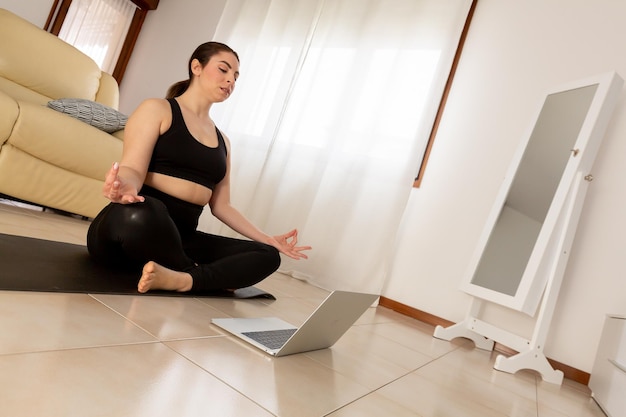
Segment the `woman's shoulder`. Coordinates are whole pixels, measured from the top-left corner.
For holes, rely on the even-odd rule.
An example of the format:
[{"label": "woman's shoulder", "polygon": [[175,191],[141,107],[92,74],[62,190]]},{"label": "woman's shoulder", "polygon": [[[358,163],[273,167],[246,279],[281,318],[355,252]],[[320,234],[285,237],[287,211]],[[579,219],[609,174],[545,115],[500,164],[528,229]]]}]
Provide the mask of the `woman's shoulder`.
[{"label": "woman's shoulder", "polygon": [[127,128],[131,128],[136,127],[141,129],[145,129],[149,126],[158,126],[158,132],[162,134],[164,132],[169,128],[172,118],[172,113],[170,104],[166,99],[154,98],[150,98],[141,102],[129,118],[127,125]]},{"label": "woman's shoulder", "polygon": [[149,98],[144,100],[139,104],[138,109],[148,109],[154,111],[154,110],[165,111],[170,112],[171,106],[167,99],[159,98]]},{"label": "woman's shoulder", "polygon": [[171,108],[170,104],[166,99],[156,98],[150,98],[142,101],[135,110],[131,116],[131,118],[138,119],[148,119],[152,120],[157,119],[163,120],[164,119],[171,119]]}]

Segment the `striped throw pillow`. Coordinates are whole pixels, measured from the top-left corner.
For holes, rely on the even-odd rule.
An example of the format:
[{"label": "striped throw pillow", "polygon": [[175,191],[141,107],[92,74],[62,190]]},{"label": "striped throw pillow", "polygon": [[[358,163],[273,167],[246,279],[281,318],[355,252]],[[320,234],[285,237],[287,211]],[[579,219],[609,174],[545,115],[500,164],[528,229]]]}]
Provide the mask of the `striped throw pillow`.
[{"label": "striped throw pillow", "polygon": [[125,127],[128,117],[116,110],[107,106],[90,100],[73,98],[64,98],[48,102],[47,106],[52,109],[61,112],[93,126],[108,133],[112,133],[122,129]]}]

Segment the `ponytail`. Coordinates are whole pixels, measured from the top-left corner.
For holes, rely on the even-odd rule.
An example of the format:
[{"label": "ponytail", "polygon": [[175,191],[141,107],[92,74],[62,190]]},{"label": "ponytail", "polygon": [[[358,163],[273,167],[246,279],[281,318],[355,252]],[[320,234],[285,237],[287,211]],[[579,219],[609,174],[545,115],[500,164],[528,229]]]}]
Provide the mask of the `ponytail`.
[{"label": "ponytail", "polygon": [[190,84],[190,79],[186,80],[180,81],[172,85],[168,88],[167,93],[165,98],[168,99],[174,98],[179,96],[183,94],[188,88]]}]

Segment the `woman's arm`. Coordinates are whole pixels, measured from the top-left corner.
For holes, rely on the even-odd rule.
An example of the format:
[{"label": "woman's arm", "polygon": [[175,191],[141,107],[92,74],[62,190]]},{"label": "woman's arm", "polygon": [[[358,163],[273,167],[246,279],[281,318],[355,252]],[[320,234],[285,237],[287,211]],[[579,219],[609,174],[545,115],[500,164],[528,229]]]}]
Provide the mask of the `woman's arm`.
[{"label": "woman's arm", "polygon": [[296,259],[308,258],[302,251],[312,249],[308,246],[297,246],[297,230],[293,230],[282,235],[276,236],[270,236],[258,228],[234,207],[231,205],[230,196],[230,148],[228,138],[224,137],[228,149],[227,166],[226,174],[224,178],[215,188],[210,199],[209,204],[213,215],[236,232],[250,239],[271,245],[289,257]]},{"label": "woman's arm", "polygon": [[160,99],[150,99],[143,102],[128,119],[124,134],[124,142],[121,162],[114,164],[107,174],[103,188],[103,195],[113,202],[120,203],[132,203],[145,200],[138,193],[144,182],[151,157],[158,136],[171,124],[171,114],[167,101]]}]

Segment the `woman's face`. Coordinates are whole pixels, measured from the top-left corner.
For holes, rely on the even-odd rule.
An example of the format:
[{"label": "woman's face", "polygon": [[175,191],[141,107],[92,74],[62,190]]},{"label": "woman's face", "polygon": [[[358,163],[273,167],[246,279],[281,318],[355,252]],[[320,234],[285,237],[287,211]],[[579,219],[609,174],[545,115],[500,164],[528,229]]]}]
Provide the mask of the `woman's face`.
[{"label": "woman's face", "polygon": [[197,60],[193,60],[192,67],[193,72],[197,77],[202,88],[213,102],[220,102],[226,100],[232,93],[234,89],[236,81],[239,76],[239,63],[235,55],[229,52],[219,52],[211,57],[208,63],[202,68],[200,64]]}]

